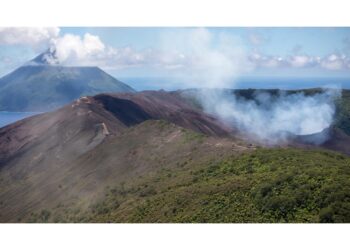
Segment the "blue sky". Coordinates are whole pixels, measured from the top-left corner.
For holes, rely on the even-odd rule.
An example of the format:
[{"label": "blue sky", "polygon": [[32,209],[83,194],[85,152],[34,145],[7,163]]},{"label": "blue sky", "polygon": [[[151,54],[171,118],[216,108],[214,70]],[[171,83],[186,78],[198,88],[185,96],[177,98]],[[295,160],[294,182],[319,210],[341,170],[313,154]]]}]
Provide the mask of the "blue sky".
[{"label": "blue sky", "polygon": [[[246,42],[246,46],[252,49],[257,47],[262,49],[265,53],[273,55],[286,55],[291,53],[296,46],[302,46],[302,50],[310,54],[322,56],[344,49],[344,39],[350,38],[350,28],[206,28],[216,34],[224,32],[240,37]],[[86,33],[97,35],[107,44],[112,45],[117,47],[130,45],[140,49],[151,47],[157,47],[159,42],[159,38],[161,34],[170,30],[180,30],[184,28],[62,28],[62,33],[71,33],[79,35]],[[265,40],[258,44],[252,44],[251,39],[251,35],[259,36]]]},{"label": "blue sky", "polygon": [[223,78],[242,76],[258,77],[262,76],[289,77],[301,77],[350,76],[350,28],[222,28],[116,28],[86,27],[82,28],[66,27],[60,28],[0,28],[0,72],[1,76],[13,70],[38,54],[53,46],[57,49],[62,64],[75,66],[96,65],[117,77],[141,77],[145,76],[160,77],[176,77],[182,74],[198,75],[208,71],[217,75],[212,69],[229,66],[226,70],[235,73],[219,72],[224,74]]}]

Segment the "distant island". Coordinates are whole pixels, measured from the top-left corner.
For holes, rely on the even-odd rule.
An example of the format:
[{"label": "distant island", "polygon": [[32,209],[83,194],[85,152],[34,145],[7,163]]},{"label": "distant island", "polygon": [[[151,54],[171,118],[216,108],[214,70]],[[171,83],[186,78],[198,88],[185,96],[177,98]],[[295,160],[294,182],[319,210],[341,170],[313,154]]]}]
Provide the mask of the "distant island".
[{"label": "distant island", "polygon": [[132,88],[126,84],[116,79],[97,67],[73,67],[61,66],[58,64],[50,64],[47,58],[55,57],[54,52],[47,51],[35,58],[16,70],[0,79],[0,111],[31,112],[35,112],[50,111],[70,102],[82,96],[93,95],[106,92],[135,92]]}]

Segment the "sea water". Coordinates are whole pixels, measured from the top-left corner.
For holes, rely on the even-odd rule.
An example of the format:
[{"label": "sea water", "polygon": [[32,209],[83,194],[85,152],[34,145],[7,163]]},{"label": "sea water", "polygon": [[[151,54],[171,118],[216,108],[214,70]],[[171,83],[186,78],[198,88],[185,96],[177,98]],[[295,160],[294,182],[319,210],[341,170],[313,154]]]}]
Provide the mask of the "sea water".
[{"label": "sea water", "polygon": [[[225,84],[225,88],[242,89],[252,88],[257,89],[282,89],[287,90],[298,89],[317,88],[321,87],[350,89],[350,77],[300,77],[243,77],[236,79],[234,82]],[[200,88],[202,84],[193,84],[186,82],[185,78],[150,77],[149,77],[119,77],[119,79],[128,84],[138,91],[149,90],[158,90],[163,89],[169,91],[187,88]]]}]

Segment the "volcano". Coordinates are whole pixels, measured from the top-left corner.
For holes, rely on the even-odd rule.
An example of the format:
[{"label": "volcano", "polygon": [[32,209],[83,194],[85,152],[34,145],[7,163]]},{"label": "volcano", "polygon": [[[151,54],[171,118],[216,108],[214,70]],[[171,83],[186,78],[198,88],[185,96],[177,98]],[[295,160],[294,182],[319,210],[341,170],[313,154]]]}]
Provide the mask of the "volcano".
[{"label": "volcano", "polygon": [[[223,221],[227,222],[258,221],[299,221],[293,217],[284,217],[270,211],[277,211],[294,201],[293,206],[289,213],[303,212],[310,221],[326,221],[330,219],[319,211],[332,203],[319,204],[317,209],[305,212],[305,205],[298,200],[308,196],[322,201],[326,199],[346,207],[342,194],[349,191],[349,157],[323,148],[349,153],[350,136],[336,127],[325,132],[331,136],[325,144],[315,146],[306,142],[311,138],[298,138],[289,145],[281,145],[266,150],[244,139],[238,131],[205,112],[181,91],[146,91],[133,93],[106,93],[93,96],[84,96],[54,111],[36,115],[6,126],[0,129],[0,222],[172,222],[176,221],[191,222]],[[298,194],[293,200],[282,198],[271,190],[288,186],[288,194]],[[334,221],[349,222],[350,214],[337,214],[350,210],[335,210]],[[323,193],[331,194],[335,192],[340,193],[331,199],[320,197]],[[266,202],[262,194],[269,198]],[[309,199],[306,204],[315,202]],[[231,197],[228,201],[222,197]],[[266,207],[271,203],[274,207]]]},{"label": "volcano", "polygon": [[60,65],[54,51],[47,51],[0,79],[0,111],[34,111],[39,112],[52,110],[62,106],[82,96],[91,95],[107,92],[135,92],[131,87],[113,77],[97,67],[68,67]]},{"label": "volcano", "polygon": [[[101,94],[94,96],[82,97],[71,103],[55,111],[37,115],[22,120],[0,129],[0,178],[4,177],[0,185],[0,200],[3,204],[0,208],[0,221],[10,221],[22,215],[28,217],[33,208],[27,209],[29,204],[35,203],[34,207],[38,209],[44,204],[51,205],[56,204],[58,200],[65,202],[72,199],[83,192],[85,198],[94,200],[108,183],[162,166],[149,158],[160,157],[169,163],[175,164],[180,159],[187,158],[192,146],[197,144],[203,140],[208,140],[208,144],[202,148],[196,157],[206,159],[207,155],[217,154],[219,149],[223,152],[231,152],[235,147],[235,143],[222,137],[230,137],[231,131],[216,119],[191,106],[176,92],[148,91],[138,93]],[[56,187],[59,185],[71,188],[70,192],[66,193]],[[238,151],[246,148],[237,147]],[[26,192],[31,189],[31,196]],[[96,156],[93,161],[92,155]]]}]

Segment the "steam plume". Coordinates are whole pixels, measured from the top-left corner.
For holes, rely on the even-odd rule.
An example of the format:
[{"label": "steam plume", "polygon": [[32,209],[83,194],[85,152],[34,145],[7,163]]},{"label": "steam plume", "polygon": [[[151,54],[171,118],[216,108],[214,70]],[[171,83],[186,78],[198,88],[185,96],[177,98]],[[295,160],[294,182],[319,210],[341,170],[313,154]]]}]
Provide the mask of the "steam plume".
[{"label": "steam plume", "polygon": [[[194,87],[200,89],[195,92],[195,97],[200,103],[205,111],[218,117],[226,123],[238,129],[247,136],[268,143],[278,143],[285,140],[293,135],[308,135],[322,132],[332,124],[335,111],[334,100],[340,96],[340,91],[336,89],[325,89],[312,95],[306,95],[302,93],[289,94],[280,90],[275,96],[261,90],[255,93],[252,99],[239,98],[226,89],[233,88],[232,83],[239,75],[252,69],[243,47],[236,38],[227,35],[223,33],[216,37],[206,29],[194,29],[187,33],[177,35],[172,44],[179,44],[189,58],[192,65],[188,65],[188,71],[184,70],[180,76],[190,84],[186,87]],[[312,137],[314,143],[321,143],[328,138],[324,134]]]},{"label": "steam plume", "polygon": [[256,140],[271,144],[280,143],[295,135],[309,135],[324,132],[318,136],[314,136],[312,143],[319,144],[325,141],[327,138],[324,131],[332,124],[335,111],[334,101],[340,95],[340,91],[336,89],[325,89],[318,93],[307,96],[303,93],[288,94],[284,91],[280,91],[273,95],[264,91],[256,91],[253,96],[253,99],[248,99],[236,96],[229,91],[221,90],[200,90],[196,96],[206,111],[215,115],[225,122],[238,129],[247,136]]}]

